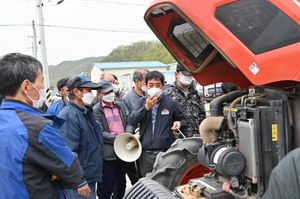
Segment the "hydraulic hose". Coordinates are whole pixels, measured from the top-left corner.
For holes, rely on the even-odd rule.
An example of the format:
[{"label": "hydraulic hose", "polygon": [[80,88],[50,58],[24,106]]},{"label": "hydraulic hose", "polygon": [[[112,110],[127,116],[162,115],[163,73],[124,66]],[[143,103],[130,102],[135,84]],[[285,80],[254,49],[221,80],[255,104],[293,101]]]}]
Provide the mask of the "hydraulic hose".
[{"label": "hydraulic hose", "polygon": [[210,116],[216,117],[218,116],[222,116],[223,114],[223,105],[225,102],[228,103],[232,102],[232,101],[238,97],[248,94],[248,90],[246,89],[240,89],[218,97],[213,100],[212,101],[210,104]]},{"label": "hydraulic hose", "polygon": [[235,138],[238,138],[238,135],[235,124],[234,125],[233,118],[231,116],[231,109],[236,106],[236,104],[244,97],[248,95],[245,95],[237,98],[230,104],[228,112],[228,123],[229,129],[231,129],[234,134]]}]

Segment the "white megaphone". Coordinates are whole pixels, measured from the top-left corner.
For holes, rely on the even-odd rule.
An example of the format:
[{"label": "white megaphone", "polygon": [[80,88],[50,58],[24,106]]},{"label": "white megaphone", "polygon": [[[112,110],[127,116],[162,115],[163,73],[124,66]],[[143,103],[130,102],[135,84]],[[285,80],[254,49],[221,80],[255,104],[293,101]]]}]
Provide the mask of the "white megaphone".
[{"label": "white megaphone", "polygon": [[139,139],[139,134],[133,135],[129,133],[123,133],[119,135],[118,135],[115,140],[114,143],[114,149],[117,156],[121,159],[126,162],[132,162],[136,160],[140,157],[142,151],[142,147],[140,142]]}]

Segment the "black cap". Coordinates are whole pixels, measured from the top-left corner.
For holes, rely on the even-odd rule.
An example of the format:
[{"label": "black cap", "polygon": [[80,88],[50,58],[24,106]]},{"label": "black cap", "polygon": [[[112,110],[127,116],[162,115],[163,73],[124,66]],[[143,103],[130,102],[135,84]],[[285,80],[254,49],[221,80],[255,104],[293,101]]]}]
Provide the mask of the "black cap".
[{"label": "black cap", "polygon": [[59,92],[65,85],[66,87],[67,81],[72,77],[67,77],[60,79],[57,83],[57,88]]},{"label": "black cap", "polygon": [[177,65],[176,72],[182,72],[183,74],[183,75],[187,76],[191,75],[183,66],[178,63]]},{"label": "black cap", "polygon": [[94,83],[89,80],[88,79],[86,75],[79,75],[77,76],[71,77],[68,81],[66,85],[68,87],[68,91],[70,91],[76,88],[90,88],[94,90],[96,90],[100,88],[102,86],[98,85],[100,84]]},{"label": "black cap", "polygon": [[106,93],[112,90],[114,90],[114,86],[110,83],[110,81],[106,79],[104,79],[100,80],[99,82],[97,82],[101,87],[96,91],[99,93]]}]

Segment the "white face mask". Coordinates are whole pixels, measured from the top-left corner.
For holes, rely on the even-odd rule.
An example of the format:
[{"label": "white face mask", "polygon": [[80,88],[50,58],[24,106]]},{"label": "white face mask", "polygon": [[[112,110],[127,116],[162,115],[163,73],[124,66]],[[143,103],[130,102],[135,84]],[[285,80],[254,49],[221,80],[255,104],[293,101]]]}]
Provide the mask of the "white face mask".
[{"label": "white face mask", "polygon": [[147,91],[146,85],[142,85],[141,88],[142,91],[145,92]]},{"label": "white face mask", "polygon": [[85,93],[82,99],[83,103],[86,105],[90,105],[92,102],[94,98],[94,94],[91,92],[87,93]]},{"label": "white face mask", "polygon": [[102,100],[106,102],[113,102],[114,100],[114,96],[115,98],[114,92],[110,92],[110,93],[102,97]]},{"label": "white face mask", "polygon": [[179,80],[183,85],[187,86],[191,84],[193,80],[193,77],[192,76],[188,76],[182,75],[184,76],[181,76]]},{"label": "white face mask", "polygon": [[148,95],[152,96],[150,95],[156,95],[157,99],[158,98],[162,95],[163,90],[162,92],[162,89],[158,88],[151,88],[147,90],[148,94]]},{"label": "white face mask", "polygon": [[32,106],[36,108],[41,108],[43,105],[46,99],[46,89],[40,89],[40,90],[35,87],[31,82],[29,82],[39,93],[39,100],[37,101],[33,100],[28,94],[27,96],[32,102],[33,103]]}]

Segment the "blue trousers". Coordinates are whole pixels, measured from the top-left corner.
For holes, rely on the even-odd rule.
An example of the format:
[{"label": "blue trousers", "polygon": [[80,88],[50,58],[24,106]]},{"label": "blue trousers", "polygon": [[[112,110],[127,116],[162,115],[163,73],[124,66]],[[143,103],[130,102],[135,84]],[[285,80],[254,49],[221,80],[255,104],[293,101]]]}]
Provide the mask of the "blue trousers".
[{"label": "blue trousers", "polygon": [[126,187],[126,177],[125,179],[127,163],[118,158],[116,160],[110,161],[103,160],[103,171],[101,188],[100,193],[101,199],[111,199],[111,195],[113,199],[122,199],[124,195]]},{"label": "blue trousers", "polygon": [[91,191],[90,196],[91,197],[86,197],[82,195],[79,194],[77,190],[78,189],[65,189],[65,190],[67,193],[70,199],[96,199],[95,188],[95,183],[90,183],[88,184]]}]

